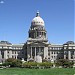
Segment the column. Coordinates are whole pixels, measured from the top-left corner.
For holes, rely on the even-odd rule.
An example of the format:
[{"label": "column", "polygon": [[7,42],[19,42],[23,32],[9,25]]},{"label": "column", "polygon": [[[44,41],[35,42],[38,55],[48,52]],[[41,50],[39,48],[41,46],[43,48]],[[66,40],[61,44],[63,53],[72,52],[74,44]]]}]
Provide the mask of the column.
[{"label": "column", "polygon": [[5,50],[4,53],[4,59],[7,59],[7,50]]},{"label": "column", "polygon": [[75,59],[75,50],[74,52],[74,61]]},{"label": "column", "polygon": [[37,38],[39,35],[37,30],[37,32]]},{"label": "column", "polygon": [[17,58],[17,53],[16,55],[16,60]]},{"label": "column", "polygon": [[66,59],[66,55],[64,55],[64,59]]},{"label": "column", "polygon": [[46,37],[46,31],[45,33],[45,39]]},{"label": "column", "polygon": [[0,52],[0,59],[2,59],[1,50]]},{"label": "column", "polygon": [[68,52],[68,58],[70,61],[71,58],[71,54],[69,50]]},{"label": "column", "polygon": [[64,59],[66,59],[66,54],[64,50]]},{"label": "column", "polygon": [[41,37],[42,36],[42,32],[40,32]]},{"label": "column", "polygon": [[51,61],[51,55],[52,55],[50,50],[50,57],[49,55]]},{"label": "column", "polygon": [[43,33],[42,35],[43,32],[41,32],[41,36],[43,36]]},{"label": "column", "polygon": [[35,48],[35,58],[36,56],[36,46]]},{"label": "column", "polygon": [[12,51],[10,49],[9,54],[9,58],[12,58]]},{"label": "column", "polygon": [[54,50],[53,52],[53,61],[54,59]]},{"label": "column", "polygon": [[36,32],[36,38],[37,36],[37,30]]},{"label": "column", "polygon": [[48,47],[44,47],[44,59],[47,58],[48,60]]},{"label": "column", "polygon": [[34,33],[34,39],[35,37],[35,31]]},{"label": "column", "polygon": [[39,36],[39,31],[38,33],[38,38]]},{"label": "column", "polygon": [[31,59],[32,57],[32,46],[31,48]]},{"label": "column", "polygon": [[45,36],[43,31],[43,33],[44,38]]},{"label": "column", "polygon": [[39,48],[39,54],[41,51],[40,46]]}]

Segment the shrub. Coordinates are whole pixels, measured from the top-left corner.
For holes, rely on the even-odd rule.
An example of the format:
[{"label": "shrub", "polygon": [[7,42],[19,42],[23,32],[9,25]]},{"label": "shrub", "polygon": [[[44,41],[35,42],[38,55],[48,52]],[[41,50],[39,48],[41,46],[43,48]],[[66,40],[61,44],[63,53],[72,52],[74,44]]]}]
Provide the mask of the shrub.
[{"label": "shrub", "polygon": [[25,62],[25,64],[24,62],[22,66],[28,68],[34,67],[38,65],[37,64],[36,62]]},{"label": "shrub", "polygon": [[6,60],[4,64],[3,62],[3,65],[6,66],[10,65],[10,67],[21,67],[22,63],[22,61],[18,59],[10,58]]},{"label": "shrub", "polygon": [[30,64],[27,62],[26,62],[22,64],[23,67],[28,68],[30,67]]},{"label": "shrub", "polygon": [[53,64],[48,62],[42,62],[44,63],[39,63],[39,66],[44,66],[45,68],[49,68],[53,66]]},{"label": "shrub", "polygon": [[59,59],[56,64],[56,66],[62,66],[66,68],[68,67],[70,67],[68,68],[73,67],[74,62],[68,61],[70,60],[63,59]]},{"label": "shrub", "polygon": [[49,68],[53,66],[53,64],[48,62],[39,63],[33,62],[25,62],[25,64],[24,62],[22,66],[26,68],[39,68],[40,67]]},{"label": "shrub", "polygon": [[48,60],[47,59],[43,59],[42,62],[48,62]]}]

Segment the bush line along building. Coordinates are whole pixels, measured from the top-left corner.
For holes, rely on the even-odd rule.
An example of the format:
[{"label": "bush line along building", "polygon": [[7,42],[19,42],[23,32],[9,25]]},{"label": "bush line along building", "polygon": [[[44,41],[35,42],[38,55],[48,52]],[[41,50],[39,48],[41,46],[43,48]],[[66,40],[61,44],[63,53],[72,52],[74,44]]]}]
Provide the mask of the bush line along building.
[{"label": "bush line along building", "polygon": [[24,58],[24,60],[28,61],[33,59],[34,60],[36,59],[34,58],[38,55],[39,55],[43,58],[41,59],[46,59],[50,61],[52,60],[56,61],[58,59],[67,59],[71,61],[75,61],[75,43],[73,41],[69,41],[62,45],[56,44],[58,45],[54,44],[50,44],[48,41],[47,36],[46,37],[47,31],[45,29],[45,24],[43,20],[40,16],[39,12],[37,12],[36,15],[35,19],[34,17],[31,23],[30,30],[29,28],[28,35],[29,35],[26,43],[22,44],[12,44],[7,41],[1,41],[0,44],[0,62],[2,62],[9,58],[21,59]]}]

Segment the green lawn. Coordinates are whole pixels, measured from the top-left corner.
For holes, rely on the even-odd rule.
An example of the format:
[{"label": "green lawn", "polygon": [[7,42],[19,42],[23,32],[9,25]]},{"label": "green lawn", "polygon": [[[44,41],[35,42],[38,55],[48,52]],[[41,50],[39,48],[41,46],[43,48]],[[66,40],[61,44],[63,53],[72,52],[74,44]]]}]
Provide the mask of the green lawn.
[{"label": "green lawn", "polygon": [[0,75],[74,75],[75,73],[75,69],[71,68],[59,68],[61,69],[57,68],[45,69],[32,69],[18,68],[10,68],[8,69],[0,69]]}]

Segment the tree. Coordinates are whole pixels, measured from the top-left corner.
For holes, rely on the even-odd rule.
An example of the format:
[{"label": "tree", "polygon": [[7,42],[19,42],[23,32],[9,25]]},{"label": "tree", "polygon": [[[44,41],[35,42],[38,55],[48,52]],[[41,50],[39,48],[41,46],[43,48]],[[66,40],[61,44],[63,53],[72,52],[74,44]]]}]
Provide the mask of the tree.
[{"label": "tree", "polygon": [[56,66],[62,66],[66,68],[68,67],[70,67],[68,68],[73,67],[74,62],[70,61],[66,59],[61,59],[57,60]]},{"label": "tree", "polygon": [[18,59],[10,58],[6,60],[5,63],[2,63],[6,66],[10,65],[10,67],[20,67],[22,65],[22,61]]}]

